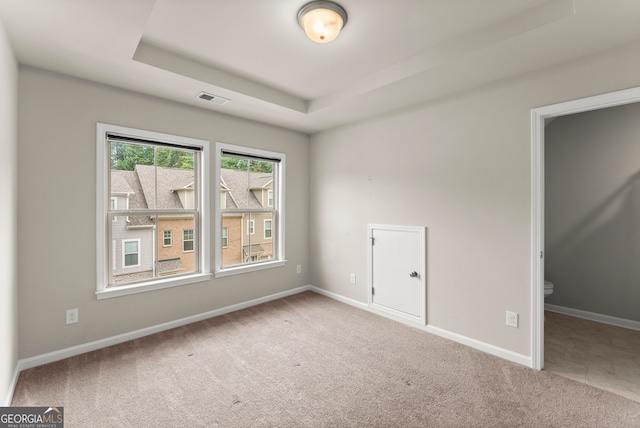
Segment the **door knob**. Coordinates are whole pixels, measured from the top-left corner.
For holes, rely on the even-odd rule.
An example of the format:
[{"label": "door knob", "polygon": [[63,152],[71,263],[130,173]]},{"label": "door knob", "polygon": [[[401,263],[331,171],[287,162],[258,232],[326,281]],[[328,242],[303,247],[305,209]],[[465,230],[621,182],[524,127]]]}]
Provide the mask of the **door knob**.
[{"label": "door knob", "polygon": [[418,277],[418,273],[415,271],[413,271],[408,275],[412,278]]}]

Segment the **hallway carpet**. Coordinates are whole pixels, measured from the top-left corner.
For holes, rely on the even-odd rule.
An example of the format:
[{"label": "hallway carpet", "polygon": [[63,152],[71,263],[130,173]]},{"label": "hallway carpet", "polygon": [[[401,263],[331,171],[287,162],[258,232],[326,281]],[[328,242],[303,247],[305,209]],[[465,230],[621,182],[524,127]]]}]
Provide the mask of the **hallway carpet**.
[{"label": "hallway carpet", "polygon": [[154,427],[177,426],[202,427],[607,427],[640,427],[640,403],[548,372],[538,372],[310,292],[300,294],[21,372],[12,405],[17,406],[64,406],[65,427]]}]

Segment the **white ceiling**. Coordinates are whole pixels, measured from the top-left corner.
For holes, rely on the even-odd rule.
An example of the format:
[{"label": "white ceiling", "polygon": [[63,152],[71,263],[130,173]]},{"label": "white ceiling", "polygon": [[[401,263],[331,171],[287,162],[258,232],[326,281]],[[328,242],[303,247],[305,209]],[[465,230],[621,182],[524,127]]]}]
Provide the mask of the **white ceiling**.
[{"label": "white ceiling", "polygon": [[[338,0],[348,13],[348,21],[340,37],[330,44],[317,44],[307,39],[297,22],[297,13],[307,0],[0,0],[0,17],[21,63],[205,108],[311,133],[432,100],[511,76],[548,66],[640,39],[640,0]],[[232,100],[224,106],[211,105],[195,97],[203,90]]]}]

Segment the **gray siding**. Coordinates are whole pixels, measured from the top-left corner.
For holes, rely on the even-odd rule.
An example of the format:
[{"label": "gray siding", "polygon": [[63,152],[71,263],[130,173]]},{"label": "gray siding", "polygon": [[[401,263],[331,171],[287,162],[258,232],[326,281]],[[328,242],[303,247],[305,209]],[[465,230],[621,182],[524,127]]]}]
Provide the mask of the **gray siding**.
[{"label": "gray siding", "polygon": [[[115,242],[115,251],[111,249],[111,257],[115,257],[113,274],[118,275],[149,271],[153,269],[154,257],[154,235],[155,229],[150,227],[142,229],[131,229],[130,224],[124,216],[119,216],[112,224],[112,246]],[[129,240],[140,239],[139,254],[139,266],[123,267],[123,241]],[[124,197],[119,197],[117,203],[117,208],[122,208],[126,207]]]}]

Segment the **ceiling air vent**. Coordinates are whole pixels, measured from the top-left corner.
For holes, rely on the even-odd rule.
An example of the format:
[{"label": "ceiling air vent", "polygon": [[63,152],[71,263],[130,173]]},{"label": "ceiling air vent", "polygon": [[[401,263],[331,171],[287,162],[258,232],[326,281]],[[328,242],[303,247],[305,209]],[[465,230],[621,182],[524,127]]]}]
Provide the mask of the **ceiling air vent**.
[{"label": "ceiling air vent", "polygon": [[223,105],[229,102],[230,100],[226,98],[204,92],[200,92],[197,96],[197,98],[219,105]]}]

